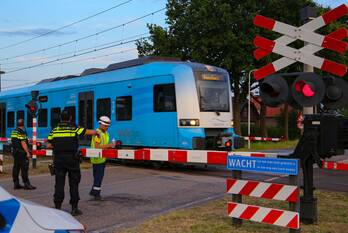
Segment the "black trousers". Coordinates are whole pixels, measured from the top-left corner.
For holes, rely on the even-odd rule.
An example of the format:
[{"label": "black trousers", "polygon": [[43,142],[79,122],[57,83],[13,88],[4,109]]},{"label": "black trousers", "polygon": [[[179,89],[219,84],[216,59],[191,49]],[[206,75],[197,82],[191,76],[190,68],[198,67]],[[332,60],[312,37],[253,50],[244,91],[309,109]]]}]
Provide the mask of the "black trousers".
[{"label": "black trousers", "polygon": [[26,157],[26,154],[18,153],[14,153],[13,156],[14,160],[13,164],[13,168],[12,173],[13,181],[15,185],[19,185],[19,174],[21,171],[21,175],[23,182],[24,183],[30,184],[28,176],[29,165],[29,161]]},{"label": "black trousers", "polygon": [[79,199],[80,201],[79,194],[79,185],[81,178],[80,164],[79,160],[74,159],[73,155],[63,154],[65,155],[55,155],[54,163],[55,173],[55,184],[54,203],[60,204],[63,202],[65,194],[64,190],[65,182],[65,178],[67,174],[68,176],[70,192],[70,203],[73,207],[77,206]]}]

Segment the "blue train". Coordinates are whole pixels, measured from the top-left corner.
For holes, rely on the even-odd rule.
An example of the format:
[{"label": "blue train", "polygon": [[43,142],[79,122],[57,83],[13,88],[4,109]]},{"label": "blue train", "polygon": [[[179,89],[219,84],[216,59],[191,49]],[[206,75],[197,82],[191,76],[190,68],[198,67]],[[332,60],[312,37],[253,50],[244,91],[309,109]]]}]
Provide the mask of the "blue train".
[{"label": "blue train", "polygon": [[[35,85],[28,87],[6,91],[0,93],[0,137],[8,137],[15,126],[17,119],[21,118],[25,119],[28,135],[32,134],[32,118],[25,106],[31,99],[31,91],[39,91],[40,99],[45,101],[39,103],[37,138],[46,138],[52,128],[56,126],[59,121],[61,111],[67,109],[73,116],[73,121],[78,125],[88,128],[98,128],[98,118],[103,115],[109,116],[112,121],[109,131],[111,137],[121,141],[124,147],[143,148],[173,148],[197,150],[225,150],[238,148],[244,146],[244,139],[235,134],[231,125],[232,121],[232,111],[230,85],[228,73],[224,69],[197,63],[185,62],[162,58],[150,57],[145,57],[110,65],[104,69],[91,68],[86,70],[78,76],[66,76],[43,80]],[[83,138],[80,143],[88,145],[88,138]]]}]

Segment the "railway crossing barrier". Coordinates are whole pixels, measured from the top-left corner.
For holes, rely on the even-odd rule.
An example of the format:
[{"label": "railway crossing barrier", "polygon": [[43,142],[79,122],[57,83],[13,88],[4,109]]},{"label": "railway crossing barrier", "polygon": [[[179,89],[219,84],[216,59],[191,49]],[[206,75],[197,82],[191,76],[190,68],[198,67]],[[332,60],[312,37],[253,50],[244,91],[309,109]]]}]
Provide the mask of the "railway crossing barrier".
[{"label": "railway crossing barrier", "polygon": [[269,141],[278,142],[283,140],[283,138],[277,138],[263,137],[247,136],[244,137],[245,140],[256,141]]},{"label": "railway crossing barrier", "polygon": [[329,161],[323,161],[323,165],[322,168],[324,169],[333,170],[348,171],[348,163],[344,163]]},{"label": "railway crossing barrier", "polygon": [[[249,157],[235,155],[233,156],[228,156],[227,165],[227,169],[232,171],[232,179],[226,179],[226,185],[227,193],[232,195],[232,202],[227,202],[227,208],[228,216],[233,218],[232,224],[238,226],[242,225],[242,219],[289,228],[289,232],[300,232],[300,214],[299,179],[298,175],[299,169],[299,160],[295,159],[267,158]],[[242,171],[247,171],[277,174],[284,174],[289,176],[289,185],[249,180],[242,180]],[[273,200],[284,201],[289,202],[289,210],[283,210],[258,206],[245,204],[242,203],[242,196],[247,196]]]}]

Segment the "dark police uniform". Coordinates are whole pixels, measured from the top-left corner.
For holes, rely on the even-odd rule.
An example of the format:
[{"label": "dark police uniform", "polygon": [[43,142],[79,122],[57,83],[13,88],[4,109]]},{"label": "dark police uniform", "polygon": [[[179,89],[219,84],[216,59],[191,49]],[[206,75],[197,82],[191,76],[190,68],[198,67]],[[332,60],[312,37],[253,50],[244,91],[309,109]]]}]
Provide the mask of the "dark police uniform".
[{"label": "dark police uniform", "polygon": [[64,195],[65,177],[68,172],[70,191],[70,204],[72,205],[72,209],[77,209],[79,199],[79,195],[78,186],[81,178],[80,165],[80,161],[77,156],[79,144],[78,143],[78,137],[85,134],[86,129],[79,127],[77,127],[73,124],[68,122],[60,122],[58,126],[51,131],[48,137],[48,142],[52,144],[53,148],[54,159],[55,177],[55,186],[54,201],[56,208],[60,209],[62,203],[64,199]]},{"label": "dark police uniform", "polygon": [[[30,186],[29,177],[28,178],[29,163],[29,159],[27,158],[27,154],[25,150],[23,148],[21,142],[24,141],[27,145],[29,149],[29,147],[28,138],[26,132],[20,128],[19,127],[12,131],[11,136],[12,150],[12,154],[14,158],[13,169],[12,174],[13,178],[14,186],[15,189],[24,188],[20,185],[19,180],[19,172],[21,172],[22,179],[25,186],[25,188]],[[32,188],[27,188],[30,189]]]}]

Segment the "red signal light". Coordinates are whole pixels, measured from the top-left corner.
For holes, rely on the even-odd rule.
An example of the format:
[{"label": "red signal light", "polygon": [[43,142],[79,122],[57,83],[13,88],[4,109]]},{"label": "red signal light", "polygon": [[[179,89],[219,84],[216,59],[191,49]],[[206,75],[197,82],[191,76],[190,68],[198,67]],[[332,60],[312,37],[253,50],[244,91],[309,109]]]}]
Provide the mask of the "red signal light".
[{"label": "red signal light", "polygon": [[295,83],[295,87],[296,91],[301,93],[306,97],[313,97],[315,95],[315,91],[312,89],[314,89],[311,84],[304,81],[299,81]]},{"label": "red signal light", "polygon": [[232,147],[232,142],[233,141],[229,140],[225,142],[225,146],[228,147]]}]

